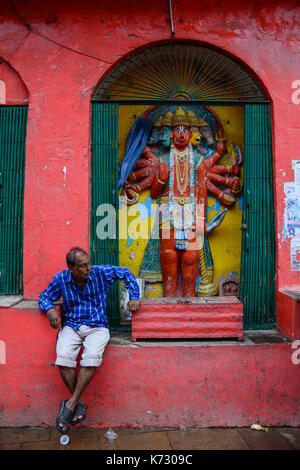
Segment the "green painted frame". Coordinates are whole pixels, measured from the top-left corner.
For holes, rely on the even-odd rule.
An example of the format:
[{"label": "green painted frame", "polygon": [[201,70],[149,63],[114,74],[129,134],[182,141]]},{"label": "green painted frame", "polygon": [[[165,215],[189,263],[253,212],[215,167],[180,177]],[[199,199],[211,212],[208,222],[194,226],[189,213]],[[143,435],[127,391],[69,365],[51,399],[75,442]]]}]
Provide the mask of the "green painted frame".
[{"label": "green painted frame", "polygon": [[[91,162],[91,224],[90,247],[91,264],[108,264],[119,265],[118,226],[118,210],[119,206],[118,191],[118,104],[102,103],[92,103]],[[110,287],[107,300],[107,314],[111,330],[120,327],[120,318],[119,283],[116,283]],[[99,220],[99,207],[104,204],[108,204],[115,209],[116,221],[114,233],[99,234],[99,224],[105,217]],[[102,217],[106,213],[101,213]]]},{"label": "green painted frame", "polygon": [[269,104],[245,104],[245,144],[244,167],[244,198],[241,272],[241,298],[244,304],[244,329],[267,329],[276,327],[276,294],[275,282],[276,270],[274,196],[273,181],[271,129]]},{"label": "green painted frame", "polygon": [[23,293],[23,211],[24,189],[25,153],[28,107],[26,106],[11,106],[1,105],[0,108],[0,295],[17,295]]}]

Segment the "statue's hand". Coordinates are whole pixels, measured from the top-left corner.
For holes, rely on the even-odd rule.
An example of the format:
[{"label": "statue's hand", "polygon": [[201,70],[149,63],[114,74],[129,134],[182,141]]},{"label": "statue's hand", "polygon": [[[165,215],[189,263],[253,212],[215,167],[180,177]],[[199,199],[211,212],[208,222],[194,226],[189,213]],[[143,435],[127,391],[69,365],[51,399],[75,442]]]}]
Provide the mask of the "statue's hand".
[{"label": "statue's hand", "polygon": [[150,147],[145,146],[145,147],[142,154],[142,158],[141,158],[137,161],[137,165],[141,160],[143,163],[143,167],[148,167],[152,169],[158,169],[159,165],[159,159],[153,154],[149,148]]},{"label": "statue's hand", "polygon": [[164,162],[159,165],[158,175],[158,179],[164,182],[164,183],[168,180],[170,172],[168,165],[166,162]]},{"label": "statue's hand", "polygon": [[231,166],[230,169],[230,173],[237,176],[238,175],[240,174],[240,166],[236,164],[235,164]]},{"label": "statue's hand", "polygon": [[217,144],[216,148],[216,152],[222,157],[224,154],[226,150],[226,146],[225,141],[219,141]]},{"label": "statue's hand", "polygon": [[127,202],[128,204],[132,204],[136,203],[138,199],[139,191],[137,187],[136,186],[126,185],[126,187],[124,189],[125,194],[127,198]]},{"label": "statue's hand", "polygon": [[147,146],[145,146],[143,151],[142,154],[144,155],[148,153],[149,152],[151,152],[150,148]]},{"label": "statue's hand", "polygon": [[206,234],[208,234],[211,232],[222,223],[225,217],[227,210],[226,208],[225,208],[214,216],[206,225]]},{"label": "statue's hand", "polygon": [[132,204],[136,203],[138,199],[138,195],[143,191],[150,188],[153,182],[155,176],[158,172],[159,167],[160,163],[158,158],[150,151],[148,147],[145,147],[142,158],[137,161],[131,173],[125,182],[124,191],[127,198],[127,203]]},{"label": "statue's hand", "polygon": [[230,180],[228,184],[229,188],[234,191],[237,192],[239,191],[241,187],[241,183],[239,178],[236,177],[231,179]]}]

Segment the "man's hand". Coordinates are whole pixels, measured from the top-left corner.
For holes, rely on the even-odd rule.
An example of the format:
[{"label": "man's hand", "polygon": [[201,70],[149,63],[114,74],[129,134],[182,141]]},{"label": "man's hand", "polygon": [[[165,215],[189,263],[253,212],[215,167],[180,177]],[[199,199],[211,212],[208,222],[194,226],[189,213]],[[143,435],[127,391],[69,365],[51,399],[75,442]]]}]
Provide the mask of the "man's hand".
[{"label": "man's hand", "polygon": [[59,314],[55,308],[52,308],[47,311],[47,316],[49,320],[51,327],[55,329],[61,329],[61,319]]},{"label": "man's hand", "polygon": [[127,305],[126,309],[132,312],[137,310],[139,307],[139,300],[130,300],[127,304]]}]

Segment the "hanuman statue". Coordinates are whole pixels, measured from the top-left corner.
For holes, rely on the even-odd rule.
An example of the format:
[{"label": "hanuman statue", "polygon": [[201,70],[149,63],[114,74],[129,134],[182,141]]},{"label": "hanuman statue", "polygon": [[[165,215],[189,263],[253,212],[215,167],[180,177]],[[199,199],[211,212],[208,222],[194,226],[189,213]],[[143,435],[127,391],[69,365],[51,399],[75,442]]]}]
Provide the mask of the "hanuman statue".
[{"label": "hanuman statue", "polygon": [[[211,145],[214,141],[209,125],[192,111],[185,112],[182,107],[178,107],[174,114],[169,111],[154,124],[157,140],[151,148],[146,145],[140,158],[135,165],[124,186],[124,190],[128,203],[136,202],[140,193],[149,187],[151,198],[157,200],[159,207],[159,258],[161,271],[152,276],[149,264],[154,263],[155,255],[153,248],[155,241],[154,237],[149,241],[139,275],[153,282],[162,280],[164,297],[179,297],[179,284],[182,297],[188,297],[217,295],[217,290],[212,282],[213,272],[213,265],[207,237],[208,233],[223,221],[227,209],[223,210],[208,223],[206,219],[208,193],[212,194],[226,208],[234,204],[236,196],[241,189],[241,182],[238,176],[240,172],[239,164],[234,164],[228,167],[216,165],[226,152],[225,140],[219,127],[216,146],[212,149]],[[201,283],[196,287],[200,268]]]}]

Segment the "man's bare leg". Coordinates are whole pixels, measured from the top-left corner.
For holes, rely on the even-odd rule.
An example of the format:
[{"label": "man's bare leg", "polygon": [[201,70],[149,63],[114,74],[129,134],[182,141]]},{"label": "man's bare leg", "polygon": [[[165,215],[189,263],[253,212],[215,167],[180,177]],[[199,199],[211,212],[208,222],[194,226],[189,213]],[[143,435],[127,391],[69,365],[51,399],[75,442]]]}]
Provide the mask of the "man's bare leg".
[{"label": "man's bare leg", "polygon": [[96,367],[81,367],[77,378],[75,388],[73,392],[72,397],[66,403],[66,407],[74,411],[75,408],[77,404],[80,400],[80,398],[82,394],[93,377],[95,372]]},{"label": "man's bare leg", "polygon": [[76,379],[76,372],[75,368],[60,366],[59,367],[59,371],[62,378],[69,391],[73,394],[73,393],[75,389],[77,377]]},{"label": "man's bare leg", "polygon": [[[92,367],[86,368],[81,368],[77,379],[76,372],[75,368],[66,367],[62,366],[59,366],[59,370],[62,378],[67,387],[71,393],[72,397],[66,404],[67,408],[74,410],[78,402],[83,402],[80,397],[86,387],[93,376],[96,369]],[[85,372],[81,373],[81,369],[93,369],[86,377],[90,377],[83,389],[82,387],[85,381]],[[73,416],[73,420],[80,419],[83,415]],[[77,389],[76,388],[79,377],[81,382],[81,383]],[[75,404],[73,405],[72,398],[75,396],[75,401],[73,400]],[[78,400],[76,398],[79,392]],[[75,395],[75,389],[77,394]],[[82,390],[80,393],[80,389]]]}]

